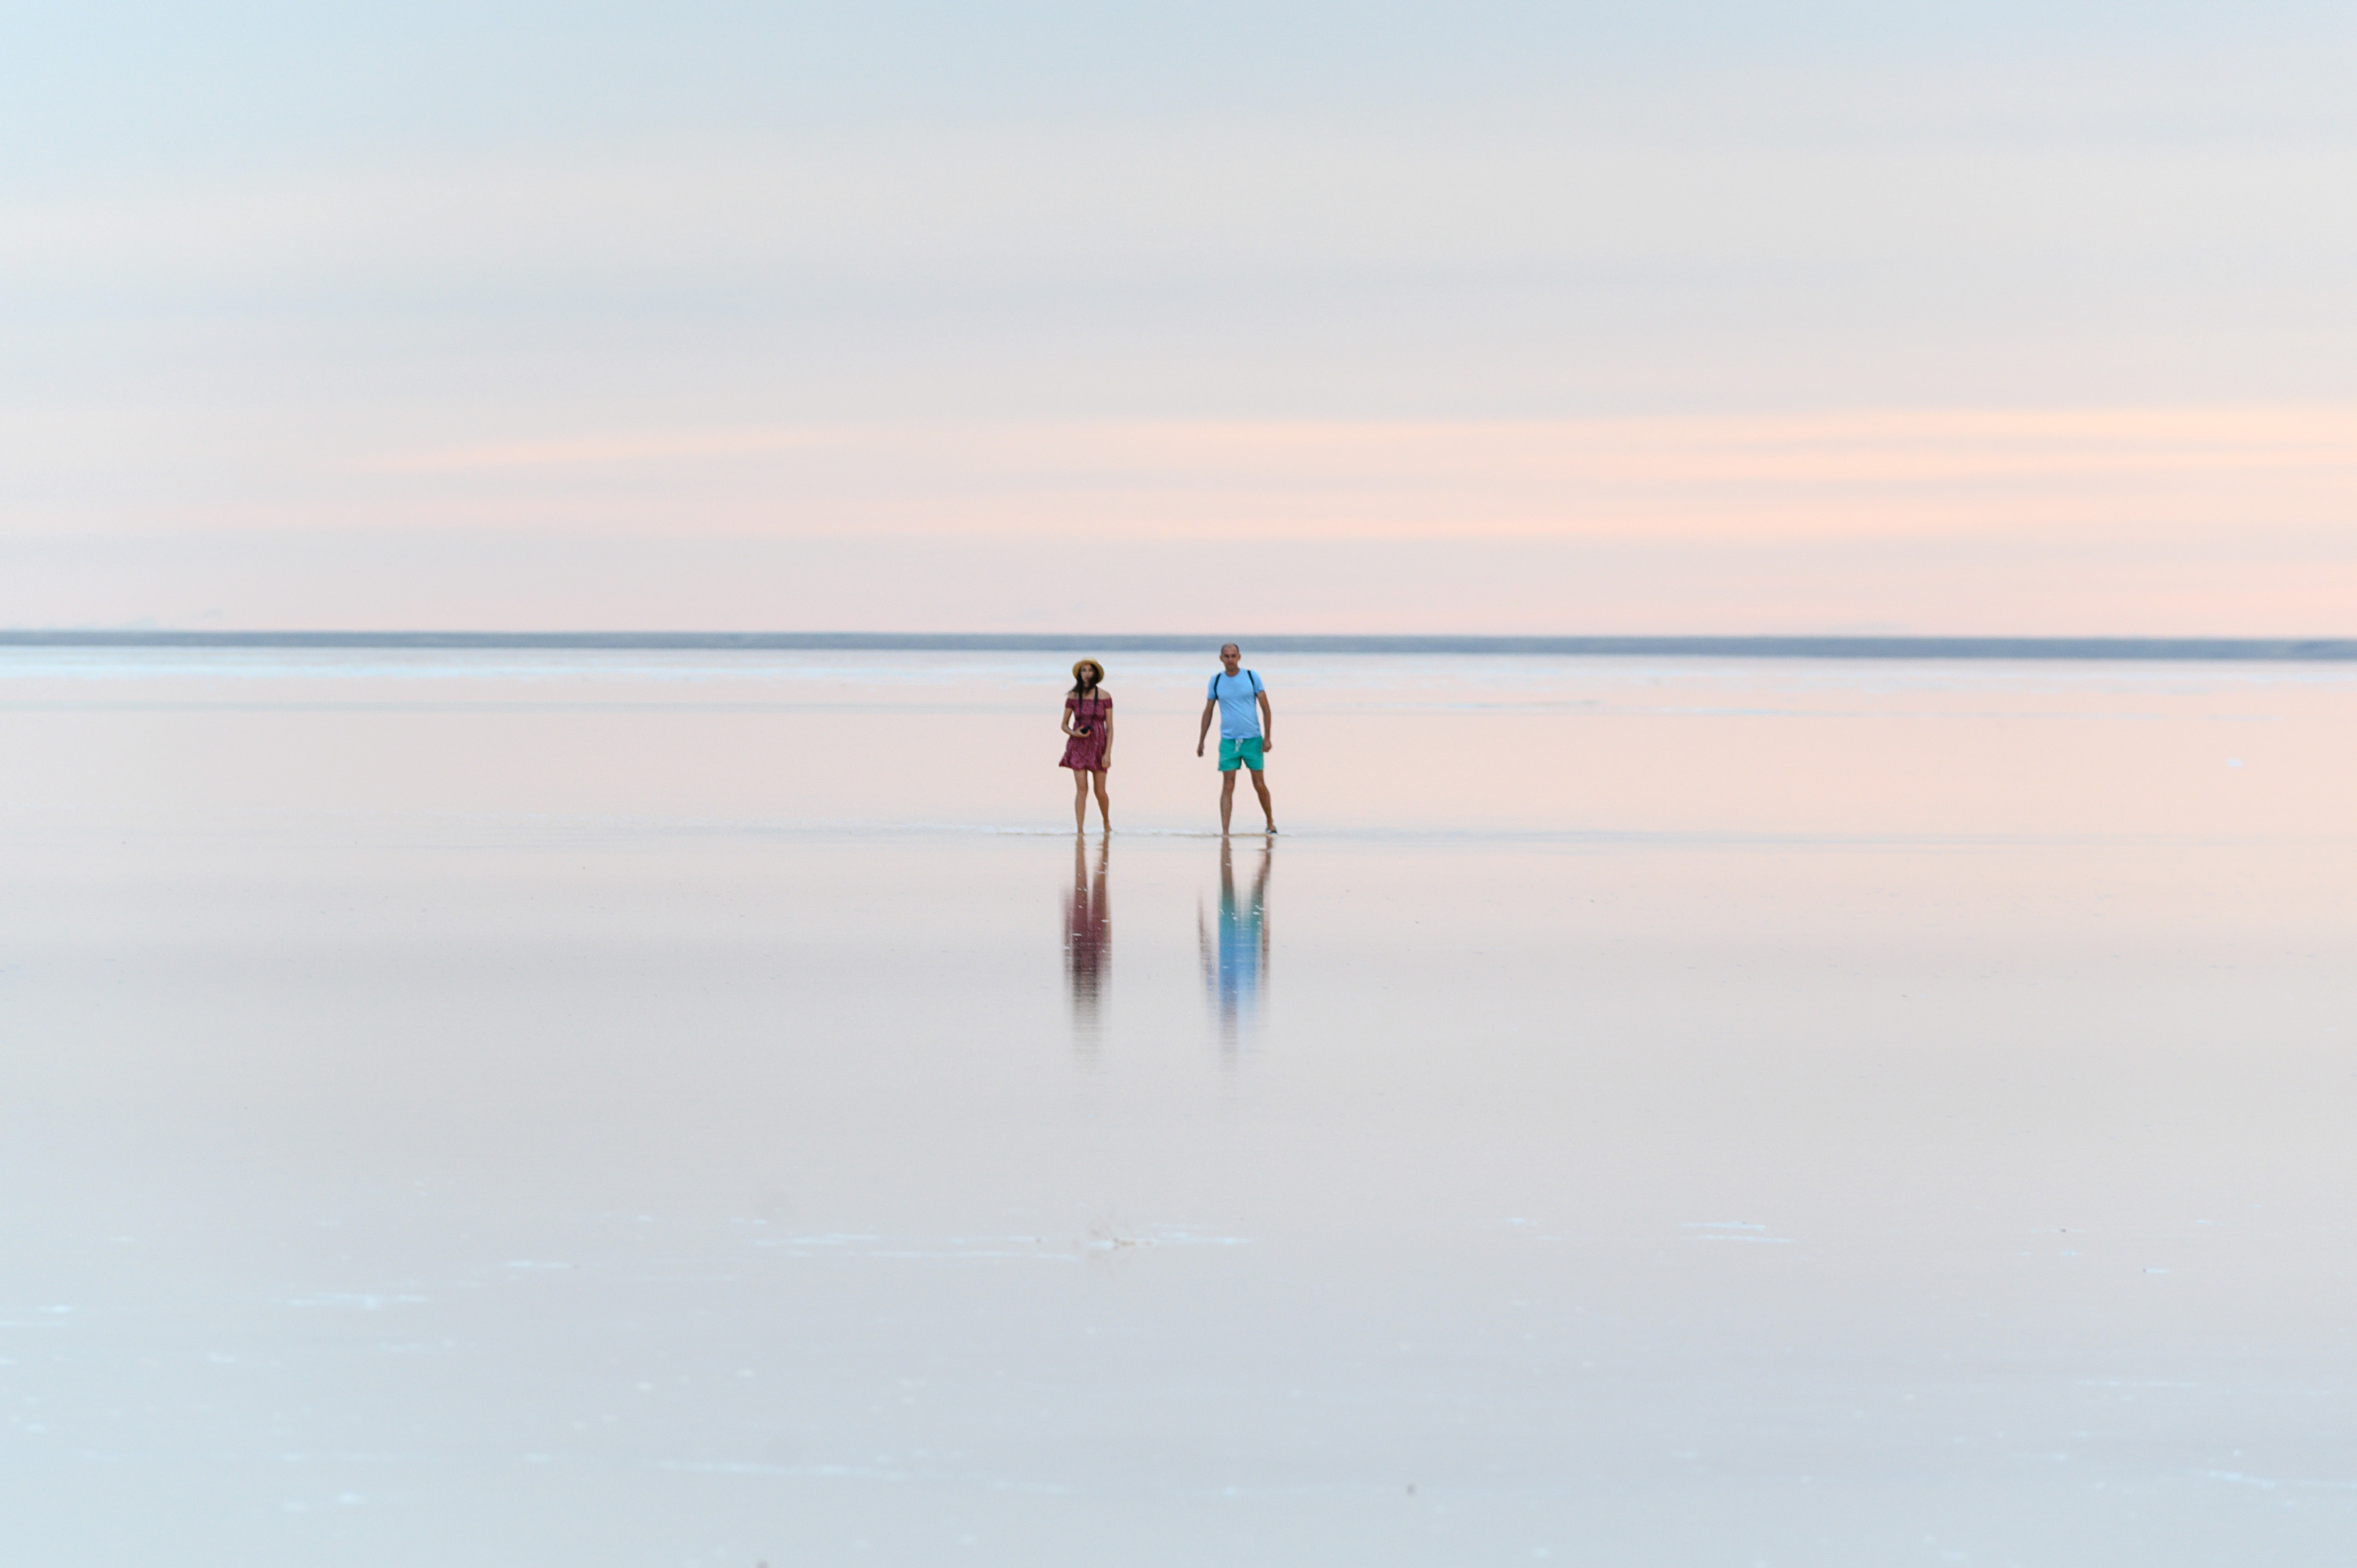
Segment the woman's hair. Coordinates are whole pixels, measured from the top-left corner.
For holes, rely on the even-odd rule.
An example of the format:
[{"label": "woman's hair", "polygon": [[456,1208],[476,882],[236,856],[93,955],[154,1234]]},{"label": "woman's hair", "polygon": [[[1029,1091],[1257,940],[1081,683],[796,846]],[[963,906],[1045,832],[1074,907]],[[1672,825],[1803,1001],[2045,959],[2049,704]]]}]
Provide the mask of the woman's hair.
[{"label": "woman's hair", "polygon": [[[1102,665],[1092,659],[1084,659],[1072,666],[1075,683],[1069,694],[1076,697],[1083,695],[1093,685],[1101,685],[1103,678],[1103,670]],[[1084,669],[1093,671],[1093,682],[1084,679],[1080,672]]]}]

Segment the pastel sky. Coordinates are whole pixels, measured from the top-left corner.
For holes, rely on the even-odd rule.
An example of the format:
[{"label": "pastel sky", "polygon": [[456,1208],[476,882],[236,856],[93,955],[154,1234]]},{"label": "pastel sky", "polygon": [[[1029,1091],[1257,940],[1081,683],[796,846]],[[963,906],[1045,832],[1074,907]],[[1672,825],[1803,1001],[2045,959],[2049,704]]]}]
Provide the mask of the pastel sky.
[{"label": "pastel sky", "polygon": [[16,6],[0,12],[0,626],[2357,635],[2357,9],[2342,5],[1183,4],[524,5]]}]

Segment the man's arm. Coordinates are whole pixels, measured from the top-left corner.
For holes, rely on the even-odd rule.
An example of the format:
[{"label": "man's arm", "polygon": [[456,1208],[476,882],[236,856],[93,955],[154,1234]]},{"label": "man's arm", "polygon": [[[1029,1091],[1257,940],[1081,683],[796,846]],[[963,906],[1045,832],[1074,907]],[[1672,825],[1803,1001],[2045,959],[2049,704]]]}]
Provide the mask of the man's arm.
[{"label": "man's arm", "polygon": [[1256,693],[1262,723],[1264,751],[1273,750],[1273,713],[1265,691]]},{"label": "man's arm", "polygon": [[1216,699],[1207,699],[1202,713],[1199,731],[1197,756],[1204,755],[1204,743],[1217,707]]}]

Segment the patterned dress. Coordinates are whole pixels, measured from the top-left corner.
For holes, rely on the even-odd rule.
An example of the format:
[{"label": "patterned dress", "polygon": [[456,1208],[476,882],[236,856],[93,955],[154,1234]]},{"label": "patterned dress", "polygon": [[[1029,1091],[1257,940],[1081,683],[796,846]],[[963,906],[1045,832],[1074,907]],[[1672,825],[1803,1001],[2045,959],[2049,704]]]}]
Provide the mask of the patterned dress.
[{"label": "patterned dress", "polygon": [[1084,736],[1077,734],[1069,738],[1060,767],[1094,772],[1107,769],[1103,756],[1109,738],[1107,728],[1112,706],[1110,695],[1096,693],[1085,699],[1067,695],[1065,707],[1073,716],[1075,729],[1086,725],[1092,732]]}]

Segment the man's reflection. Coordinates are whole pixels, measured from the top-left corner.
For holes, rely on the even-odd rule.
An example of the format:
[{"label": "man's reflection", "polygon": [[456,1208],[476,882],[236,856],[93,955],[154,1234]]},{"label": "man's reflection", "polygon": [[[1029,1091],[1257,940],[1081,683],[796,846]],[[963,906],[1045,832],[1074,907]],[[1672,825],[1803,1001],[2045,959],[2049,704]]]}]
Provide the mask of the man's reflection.
[{"label": "man's reflection", "polygon": [[1110,914],[1107,889],[1110,842],[1101,838],[1092,876],[1084,841],[1076,837],[1073,881],[1068,900],[1065,944],[1065,969],[1077,1045],[1092,1053],[1099,1039],[1100,1005],[1110,957]]},{"label": "man's reflection", "polygon": [[1238,896],[1232,844],[1223,840],[1220,849],[1221,889],[1215,931],[1198,921],[1206,977],[1219,1021],[1223,1046],[1232,1051],[1255,1017],[1266,971],[1268,946],[1265,901],[1274,852],[1265,844],[1247,896]]}]

